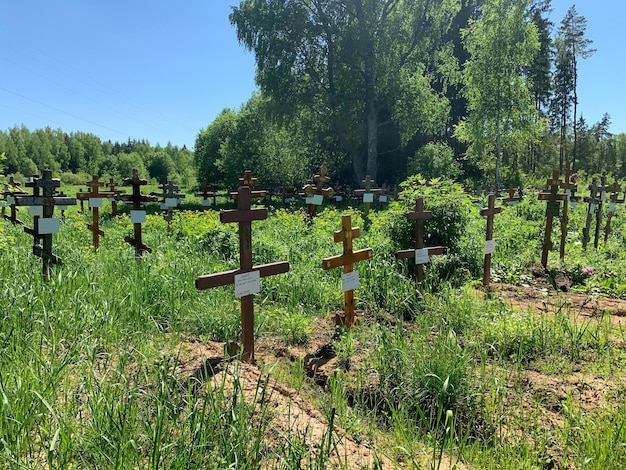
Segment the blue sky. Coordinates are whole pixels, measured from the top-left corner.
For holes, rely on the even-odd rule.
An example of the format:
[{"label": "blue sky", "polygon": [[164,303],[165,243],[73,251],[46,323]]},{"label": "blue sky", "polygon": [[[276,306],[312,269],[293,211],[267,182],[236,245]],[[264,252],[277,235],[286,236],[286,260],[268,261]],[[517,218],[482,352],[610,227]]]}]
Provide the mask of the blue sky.
[{"label": "blue sky", "polygon": [[[187,0],[180,2],[136,0],[56,0],[5,0],[0,7],[0,130],[24,124],[31,130],[48,126],[68,132],[81,131],[94,133],[104,140],[146,139],[151,143],[186,145],[191,148],[200,129],[210,124],[219,112],[226,107],[238,108],[254,93],[254,57],[239,45],[227,16],[236,0]],[[612,133],[626,132],[626,105],[622,84],[626,69],[620,38],[626,13],[626,3],[621,0],[586,1],[576,4],[577,12],[588,19],[587,37],[593,40],[597,53],[579,65],[579,110],[590,125],[597,122],[606,111],[612,116]],[[554,22],[557,27],[572,1],[552,0]]]}]

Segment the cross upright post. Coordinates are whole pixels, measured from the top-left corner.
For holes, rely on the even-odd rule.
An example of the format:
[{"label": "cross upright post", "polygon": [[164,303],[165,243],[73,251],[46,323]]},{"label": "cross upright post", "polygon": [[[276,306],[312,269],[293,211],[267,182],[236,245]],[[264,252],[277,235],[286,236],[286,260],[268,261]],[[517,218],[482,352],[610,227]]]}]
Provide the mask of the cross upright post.
[{"label": "cross upright post", "polygon": [[621,191],[620,185],[617,180],[615,180],[612,189],[609,206],[607,210],[607,218],[606,225],[604,231],[604,243],[608,242],[608,238],[611,231],[611,220],[615,212],[617,203],[618,204],[624,203],[625,198],[618,198]]},{"label": "cross upright post", "polygon": [[599,204],[601,200],[599,193],[599,187],[597,184],[597,180],[594,178],[588,188],[591,195],[584,197],[583,201],[588,203],[585,226],[583,228],[583,239],[582,241],[583,249],[586,250],[588,244],[591,240],[591,225],[593,217],[597,210]]},{"label": "cross upright post", "polygon": [[143,209],[143,204],[147,202],[158,202],[158,196],[147,195],[141,194],[141,186],[147,184],[147,180],[139,178],[138,169],[133,169],[133,177],[124,179],[123,184],[127,186],[132,186],[132,194],[119,195],[122,201],[132,203],[131,218],[133,225],[134,237],[127,236],[123,239],[131,245],[135,247],[135,253],[137,257],[141,257],[144,252],[152,253],[152,249],[142,242],[142,229],[141,225],[145,222],[146,217],[146,213]]},{"label": "cross upright post", "polygon": [[167,183],[163,183],[162,188],[163,192],[162,194],[163,202],[160,208],[165,211],[164,216],[165,219],[168,223],[168,230],[170,230],[170,226],[172,219],[173,212],[173,208],[180,204],[180,200],[186,197],[184,194],[178,192],[180,187],[171,181]]},{"label": "cross upright post", "polygon": [[515,194],[516,192],[515,188],[511,185],[509,185],[508,192],[508,197],[503,198],[502,201],[503,202],[510,206],[512,206],[518,203],[522,198],[521,194],[518,191],[518,195]]},{"label": "cross upright post", "polygon": [[323,259],[322,264],[323,269],[327,270],[343,266],[342,287],[344,294],[344,309],[343,314],[337,314],[335,317],[335,324],[350,327],[355,323],[354,298],[354,289],[358,287],[359,283],[358,276],[358,271],[354,271],[354,264],[360,261],[372,258],[373,254],[371,247],[355,251],[353,249],[353,240],[360,236],[360,227],[352,227],[351,220],[351,215],[342,215],[342,229],[334,232],[334,243],[343,242],[343,254]]},{"label": "cross upright post", "polygon": [[314,185],[312,184],[308,184],[303,187],[304,194],[307,196],[307,205],[309,221],[312,221],[316,214],[318,206],[322,205],[324,196],[329,198],[334,195],[334,190],[332,187],[324,188],[324,184],[331,180],[326,176],[327,172],[327,167],[324,163],[320,168],[320,172],[313,177],[318,182]]},{"label": "cross upright post", "polygon": [[116,218],[118,214],[117,215],[118,198],[124,191],[116,189],[118,185],[113,178],[110,178],[106,186],[109,188],[109,192],[113,193],[113,196],[107,197],[111,203],[111,212],[109,215],[110,218]]},{"label": "cross upright post", "polygon": [[[34,236],[33,254],[42,258],[42,274],[45,280],[48,280],[51,270],[51,264],[62,265],[61,259],[53,254],[52,245],[52,235],[59,231],[60,223],[59,219],[53,218],[54,206],[59,205],[67,206],[76,204],[76,199],[67,197],[54,196],[55,188],[60,187],[60,180],[52,178],[52,170],[43,170],[43,178],[33,177],[32,185],[34,196],[20,196],[16,197],[16,204],[22,206],[41,207],[41,215],[34,216],[35,223],[33,229],[24,228],[25,232]],[[40,239],[42,242],[42,247],[37,243]],[[43,193],[42,197],[38,194],[41,189]]]},{"label": "cross upright post", "polygon": [[399,250],[396,254],[396,259],[414,259],[416,267],[416,286],[421,293],[424,277],[424,264],[428,263],[431,256],[444,254],[445,248],[440,246],[430,247],[424,248],[424,231],[423,227],[424,221],[432,218],[432,211],[424,211],[424,201],[421,197],[416,199],[415,210],[411,212],[406,212],[406,217],[415,221],[415,249]]},{"label": "cross upright post", "polygon": [[105,183],[100,181],[97,175],[92,175],[92,180],[86,184],[90,191],[86,192],[78,192],[75,197],[81,201],[88,200],[92,213],[92,224],[88,224],[88,228],[92,233],[92,243],[95,252],[99,247],[99,237],[104,236],[104,232],[99,228],[99,209],[102,205],[102,198],[114,197],[115,193],[111,192],[102,192],[98,189],[105,186]]},{"label": "cross upright post", "polygon": [[480,209],[480,215],[486,217],[487,221],[486,228],[486,239],[484,253],[484,261],[483,284],[484,287],[488,288],[490,284],[491,258],[495,248],[495,244],[493,240],[493,234],[494,216],[502,212],[502,208],[495,206],[496,193],[491,193],[488,198],[488,207]]},{"label": "cross upright post", "polygon": [[213,197],[213,205],[215,208],[216,202],[216,195],[214,191],[210,191],[206,181],[203,181],[200,187],[198,192],[194,193],[196,197],[202,197],[202,207],[206,207],[210,205],[209,197]]},{"label": "cross upright post", "polygon": [[607,176],[604,172],[601,177],[601,184],[598,190],[600,194],[598,206],[598,209],[596,213],[596,223],[594,235],[594,248],[598,249],[600,232],[602,220],[602,211],[604,202],[608,196],[608,191],[610,191],[610,187],[607,183]]},{"label": "cross upright post", "polygon": [[251,191],[251,185],[256,184],[256,178],[251,178],[251,172],[246,171],[246,175],[240,179],[240,184],[237,193],[230,195],[237,198],[237,209],[220,211],[220,222],[225,223],[239,223],[240,269],[200,276],[195,281],[196,289],[201,290],[233,284],[235,285],[235,295],[241,299],[241,321],[243,350],[241,358],[243,362],[254,363],[254,295],[260,291],[260,278],[289,272],[289,262],[280,262],[254,266],[252,260],[252,242],[251,225],[252,221],[267,219],[268,213],[266,208],[251,208],[252,197],[263,197],[264,191]]},{"label": "cross upright post", "polygon": [[538,200],[547,200],[546,213],[545,212],[546,222],[542,252],[541,264],[546,270],[549,252],[552,248],[552,243],[551,239],[553,222],[553,218],[559,216],[560,210],[560,202],[566,198],[566,195],[558,193],[561,182],[559,178],[560,174],[559,170],[554,170],[551,178],[547,180],[547,184],[550,190],[538,193]]},{"label": "cross upright post", "polygon": [[369,213],[371,204],[374,200],[374,193],[380,193],[381,190],[378,188],[374,188],[375,184],[374,180],[371,179],[370,175],[367,175],[365,179],[362,182],[363,189],[359,189],[355,190],[355,194],[362,195],[364,206],[365,204],[365,216],[367,217]]},{"label": "cross upright post", "polygon": [[568,215],[569,203],[572,196],[576,189],[576,185],[572,180],[572,171],[570,162],[566,162],[564,170],[564,180],[559,182],[559,188],[565,190],[566,197],[563,200],[563,209],[561,214],[560,225],[561,229],[559,251],[560,260],[563,262],[565,254],[565,247],[568,228]]}]

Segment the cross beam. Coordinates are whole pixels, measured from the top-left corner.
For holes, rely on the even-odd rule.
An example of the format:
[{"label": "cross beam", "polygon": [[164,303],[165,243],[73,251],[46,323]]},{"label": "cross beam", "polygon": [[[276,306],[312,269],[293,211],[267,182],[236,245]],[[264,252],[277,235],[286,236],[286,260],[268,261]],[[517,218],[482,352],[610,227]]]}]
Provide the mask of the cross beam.
[{"label": "cross beam", "polygon": [[[266,208],[251,208],[252,198],[255,194],[247,184],[256,184],[256,178],[251,178],[251,174],[248,170],[243,178],[239,180],[242,184],[238,189],[236,196],[237,202],[237,209],[220,211],[220,222],[225,223],[239,223],[240,269],[200,276],[196,279],[195,283],[198,290],[234,284],[237,292],[238,281],[253,272],[258,272],[259,278],[289,272],[289,262],[282,262],[253,266],[252,259],[252,245],[251,222],[257,220],[265,220],[268,215]],[[244,362],[254,363],[254,295],[259,287],[255,282],[250,294],[241,295],[241,321],[243,350],[241,358]]]},{"label": "cross beam", "polygon": [[[353,251],[353,240],[360,236],[360,227],[351,227],[351,215],[342,215],[342,229],[334,232],[334,239],[335,243],[343,242],[343,254],[323,259],[322,264],[323,269],[327,270],[343,266],[343,270],[344,276],[342,280],[346,279],[345,275],[353,272],[355,263],[372,258],[373,254],[371,247],[355,251]],[[354,288],[344,289],[344,311],[342,316],[338,314],[335,318],[336,324],[351,327],[354,323],[355,319],[354,304]],[[355,282],[358,286],[358,275]]]}]

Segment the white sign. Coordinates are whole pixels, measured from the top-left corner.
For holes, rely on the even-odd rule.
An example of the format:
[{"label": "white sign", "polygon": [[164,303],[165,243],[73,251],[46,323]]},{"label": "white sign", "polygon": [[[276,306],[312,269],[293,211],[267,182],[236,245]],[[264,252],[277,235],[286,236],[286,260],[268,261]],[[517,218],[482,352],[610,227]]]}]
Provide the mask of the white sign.
[{"label": "white sign", "polygon": [[260,271],[250,271],[252,272],[242,273],[235,276],[235,296],[239,298],[244,296],[256,294],[260,292]]},{"label": "white sign", "polygon": [[496,241],[492,239],[493,240],[488,240],[485,242],[484,249],[484,254],[492,254],[495,252],[496,242]]},{"label": "white sign", "polygon": [[518,201],[509,201],[508,204],[510,206],[514,206],[518,204]]},{"label": "white sign", "polygon": [[0,201],[0,207],[6,207],[6,202],[4,201]]},{"label": "white sign", "polygon": [[146,211],[140,210],[132,210],[130,211],[131,221],[133,223],[145,223],[146,221]]},{"label": "white sign", "polygon": [[337,202],[341,202],[343,198],[342,197],[341,195],[337,195],[336,194],[335,199]]},{"label": "white sign", "polygon": [[601,200],[603,203],[606,199],[606,193],[607,192],[603,191],[601,193]]},{"label": "white sign", "polygon": [[110,198],[107,198],[109,202],[114,203],[112,202],[117,202],[116,199],[117,198],[112,197],[108,197]]},{"label": "white sign", "polygon": [[416,265],[421,264],[426,264],[430,261],[429,260],[428,248],[424,248],[420,249],[416,249],[415,252],[415,263]]},{"label": "white sign", "polygon": [[169,208],[169,206],[165,203],[161,203],[160,205],[160,209],[165,210]]},{"label": "white sign", "polygon": [[372,193],[364,193],[363,196],[363,202],[366,203],[373,203],[374,199],[374,194]]},{"label": "white sign", "polygon": [[206,207],[211,205],[211,201],[207,199],[203,199],[202,202],[202,206]]},{"label": "white sign", "polygon": [[306,198],[306,203],[319,206],[323,204],[323,196],[321,195],[311,195]]},{"label": "white sign", "polygon": [[167,198],[166,197],[165,202],[166,207],[175,207],[179,204],[180,200],[176,198]]},{"label": "white sign", "polygon": [[608,211],[609,212],[615,212],[616,207],[616,203],[612,202],[609,204]]},{"label": "white sign", "polygon": [[596,210],[596,206],[593,202],[592,204],[590,204],[589,208],[589,212],[590,214],[594,214]]},{"label": "white sign", "polygon": [[7,204],[10,205],[14,205],[15,203],[15,198],[12,196],[8,196],[7,199]]},{"label": "white sign", "polygon": [[342,291],[345,292],[357,289],[359,286],[359,276],[358,271],[354,271],[342,274]]},{"label": "white sign", "polygon": [[570,202],[572,209],[575,209],[577,205],[577,202],[575,201],[570,201]]},{"label": "white sign", "polygon": [[101,199],[103,198],[90,198],[88,203],[90,208],[98,208],[102,207],[103,200]]},{"label": "white sign", "polygon": [[36,216],[41,217],[43,216],[43,206],[29,206],[29,214],[34,217]]},{"label": "white sign", "polygon": [[63,211],[62,212],[67,210],[68,208],[68,206],[66,205],[58,205],[60,206],[56,206],[59,211]]},{"label": "white sign", "polygon": [[40,218],[38,225],[38,233],[41,235],[58,233],[60,229],[60,219],[56,218]]},{"label": "white sign", "polygon": [[566,189],[565,193],[568,199],[571,197],[571,189]]},{"label": "white sign", "polygon": [[379,202],[384,203],[386,203],[388,198],[387,197],[386,195],[380,195],[379,198]]}]

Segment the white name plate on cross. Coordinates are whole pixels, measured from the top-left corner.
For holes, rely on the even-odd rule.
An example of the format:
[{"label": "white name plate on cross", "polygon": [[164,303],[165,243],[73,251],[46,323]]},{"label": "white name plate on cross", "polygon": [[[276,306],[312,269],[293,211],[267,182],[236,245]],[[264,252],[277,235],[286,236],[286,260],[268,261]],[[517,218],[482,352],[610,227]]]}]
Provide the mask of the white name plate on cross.
[{"label": "white name plate on cross", "polygon": [[36,216],[41,217],[43,216],[43,206],[29,206],[29,214],[34,217]]},{"label": "white name plate on cross", "polygon": [[577,205],[577,202],[575,201],[570,201],[570,206],[571,204],[572,209],[575,209]]},{"label": "white name plate on cross", "polygon": [[12,196],[8,196],[7,199],[7,204],[10,205],[14,205],[15,203],[15,198]]},{"label": "white name plate on cross", "polygon": [[6,207],[7,203],[4,201],[0,201],[0,207]]},{"label": "white name plate on cross", "polygon": [[308,204],[315,205],[319,206],[323,204],[323,196],[321,195],[311,195],[306,198],[306,203]]},{"label": "white name plate on cross", "polygon": [[379,202],[384,203],[386,203],[388,199],[389,198],[385,195],[381,195],[380,197],[379,195]]},{"label": "white name plate on cross", "polygon": [[335,199],[337,202],[341,202],[343,198],[342,196],[338,195],[336,197],[335,195]]},{"label": "white name plate on cross", "polygon": [[359,280],[359,275],[358,271],[353,271],[351,272],[342,274],[342,291],[345,292],[357,289],[360,285]]},{"label": "white name plate on cross", "polygon": [[58,233],[60,229],[60,219],[56,218],[40,218],[38,225],[38,234],[41,235],[51,234]]},{"label": "white name plate on cross", "polygon": [[103,198],[89,198],[89,202],[88,203],[90,208],[98,208],[102,207],[103,200],[101,199]]},{"label": "white name plate on cross", "polygon": [[608,211],[609,212],[615,212],[616,207],[616,203],[612,202],[609,204]]},{"label": "white name plate on cross", "polygon": [[492,254],[495,252],[496,242],[496,241],[492,239],[493,240],[488,240],[485,242],[484,249],[484,254]]},{"label": "white name plate on cross", "polygon": [[603,203],[606,199],[607,195],[605,191],[602,191],[601,194],[601,200]]},{"label": "white name plate on cross", "polygon": [[137,223],[141,224],[146,222],[146,211],[140,210],[131,210],[130,212],[131,222],[133,223]]},{"label": "white name plate on cross", "polygon": [[165,201],[165,206],[168,207],[175,207],[179,204],[180,200],[176,198],[166,198]]},{"label": "white name plate on cross", "polygon": [[66,205],[58,205],[60,206],[56,206],[56,207],[58,210],[63,212],[64,211],[68,210],[68,206]]},{"label": "white name plate on cross", "polygon": [[205,207],[209,206],[211,205],[211,201],[207,199],[203,199],[202,202],[202,206]]},{"label": "white name plate on cross", "polygon": [[114,197],[111,197],[107,198],[109,202],[117,202],[115,198]]},{"label": "white name plate on cross", "polygon": [[426,264],[430,261],[429,260],[428,248],[425,248],[421,249],[416,249],[415,252],[415,263],[416,265],[421,264]]},{"label": "white name plate on cross", "polygon": [[250,271],[252,272],[243,273],[235,275],[234,279],[235,283],[235,297],[239,298],[244,296],[256,294],[260,292],[260,271]]},{"label": "white name plate on cross", "polygon": [[363,202],[366,203],[373,203],[374,199],[374,194],[372,193],[364,193],[363,196]]},{"label": "white name plate on cross", "polygon": [[596,204],[592,204],[594,203],[590,204],[589,209],[590,214],[595,214],[596,208]]}]

